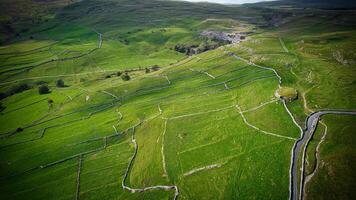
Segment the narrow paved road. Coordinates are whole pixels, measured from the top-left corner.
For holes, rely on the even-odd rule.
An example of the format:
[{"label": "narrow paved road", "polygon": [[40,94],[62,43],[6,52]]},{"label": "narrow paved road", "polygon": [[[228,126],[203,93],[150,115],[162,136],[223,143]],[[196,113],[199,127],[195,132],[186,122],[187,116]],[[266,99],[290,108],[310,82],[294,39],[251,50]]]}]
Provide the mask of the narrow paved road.
[{"label": "narrow paved road", "polygon": [[[315,112],[308,117],[305,126],[306,126],[304,130],[303,131],[303,135],[295,144],[293,148],[292,155],[291,175],[290,194],[290,200],[295,200],[299,199],[302,200],[303,198],[303,187],[304,181],[302,175],[300,187],[300,191],[298,194],[298,162],[297,162],[299,155],[304,153],[302,146],[310,141],[316,129],[319,120],[322,115],[332,114],[335,115],[356,115],[356,111],[354,111],[322,110],[324,111],[319,111]],[[300,174],[303,174],[304,167],[302,167],[302,173]]]}]

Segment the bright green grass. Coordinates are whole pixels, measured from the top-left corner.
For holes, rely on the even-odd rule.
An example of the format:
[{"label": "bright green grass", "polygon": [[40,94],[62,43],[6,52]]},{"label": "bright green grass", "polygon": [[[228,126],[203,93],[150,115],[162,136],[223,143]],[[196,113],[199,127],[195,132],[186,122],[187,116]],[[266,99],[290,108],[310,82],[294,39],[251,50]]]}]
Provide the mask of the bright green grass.
[{"label": "bright green grass", "polygon": [[[53,92],[47,95],[38,95],[37,88],[0,100],[6,108],[0,117],[0,132],[5,133],[23,127],[24,131],[0,139],[0,171],[1,199],[73,199],[75,195],[79,155],[91,151],[96,151],[83,156],[80,178],[80,199],[173,199],[173,191],[155,191],[133,194],[122,189],[121,183],[130,158],[135,150],[131,141],[132,127],[142,122],[135,130],[138,152],[126,180],[128,186],[134,188],[157,185],[178,185],[181,199],[287,199],[289,194],[290,151],[295,141],[266,134],[247,125],[235,106],[239,105],[242,110],[253,110],[243,114],[249,123],[264,131],[297,139],[301,134],[281,103],[277,101],[262,107],[257,107],[274,99],[274,93],[278,87],[278,78],[269,70],[261,69],[230,56],[221,48],[190,57],[173,51],[175,44],[201,44],[204,40],[197,35],[205,29],[249,31],[255,27],[244,21],[228,19],[239,15],[256,16],[257,10],[230,7],[220,11],[217,5],[204,4],[203,8],[194,4],[148,1],[83,1],[65,8],[52,20],[35,28],[24,36],[24,41],[0,48],[2,92],[12,85],[5,82],[23,79],[18,83],[32,83],[36,81],[47,81]],[[274,29],[263,30],[255,29],[258,33],[239,45],[230,45],[225,48],[248,60],[276,69],[282,77],[282,85],[295,88],[302,92],[314,85],[319,86],[306,95],[308,103],[313,109],[327,108],[353,108],[354,70],[349,66],[342,66],[333,59],[330,49],[344,47],[342,54],[352,48],[354,42],[353,31],[332,30],[324,34],[325,26],[319,25],[307,30],[293,32],[308,22],[297,20],[293,27],[288,23],[281,27],[281,32]],[[97,31],[103,34],[103,47],[77,59],[52,62],[35,67],[27,71],[4,71],[28,67],[53,58],[68,58],[86,53],[98,47],[99,37]],[[146,74],[142,71],[130,72],[131,80],[126,82],[115,75],[110,78],[104,78],[118,71],[148,67],[159,65],[161,70]],[[299,99],[288,104],[300,123],[304,120],[303,102]],[[45,169],[38,168],[25,174],[17,174],[32,168],[73,157],[69,160]],[[53,83],[61,77],[69,87],[58,89]],[[49,110],[46,98],[54,99],[54,107]],[[281,36],[290,53],[285,52],[279,40]],[[347,60],[353,59],[353,55],[345,53]],[[340,118],[340,124],[352,122]],[[26,40],[31,34],[36,40]],[[324,155],[329,155],[335,151],[331,150]],[[164,165],[167,170],[167,177],[164,173]],[[220,20],[206,20],[214,17]],[[202,169],[210,166],[216,166],[209,169]],[[104,138],[119,133],[114,137]]]}]

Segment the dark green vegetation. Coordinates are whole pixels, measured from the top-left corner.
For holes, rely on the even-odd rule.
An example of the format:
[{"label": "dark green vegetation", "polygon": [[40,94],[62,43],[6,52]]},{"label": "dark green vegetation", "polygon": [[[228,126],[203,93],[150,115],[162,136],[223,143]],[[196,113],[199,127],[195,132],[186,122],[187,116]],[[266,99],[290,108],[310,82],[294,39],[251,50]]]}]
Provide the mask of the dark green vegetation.
[{"label": "dark green vegetation", "polygon": [[[277,76],[270,70],[256,67],[253,63],[274,68],[281,75],[283,87],[295,88],[298,92],[298,98],[287,104],[298,123],[302,126],[307,113],[324,108],[355,109],[356,80],[355,61],[356,31],[355,12],[312,9],[303,10],[298,8],[225,7],[219,5],[147,0],[89,0],[77,2],[59,1],[52,2],[34,1],[40,10],[25,12],[15,20],[10,8],[2,12],[15,31],[0,38],[3,44],[0,48],[0,90],[1,94],[0,117],[0,199],[173,199],[175,190],[151,190],[139,193],[132,193],[121,186],[128,168],[125,186],[138,189],[157,185],[178,186],[180,199],[287,199],[289,195],[289,173],[291,149],[296,139],[300,138],[300,131],[280,100],[274,96],[279,84]],[[207,30],[244,33],[246,40],[237,44],[227,44],[200,36],[201,32]],[[320,193],[326,188],[310,185],[310,195]],[[322,159],[339,155],[332,150],[323,150]],[[339,122],[346,126],[355,122],[354,118],[340,118]],[[338,134],[339,127],[330,120],[326,120],[325,124],[335,127],[333,133]],[[315,135],[310,148],[315,148],[319,134]],[[27,9],[21,4],[14,4],[15,9]],[[29,26],[29,30],[21,32],[21,27]],[[350,179],[345,179],[344,184],[350,185]],[[351,165],[336,165],[340,169]],[[193,49],[198,50],[199,54],[193,54]],[[341,148],[337,145],[325,148]],[[41,13],[37,17],[32,13]]]}]

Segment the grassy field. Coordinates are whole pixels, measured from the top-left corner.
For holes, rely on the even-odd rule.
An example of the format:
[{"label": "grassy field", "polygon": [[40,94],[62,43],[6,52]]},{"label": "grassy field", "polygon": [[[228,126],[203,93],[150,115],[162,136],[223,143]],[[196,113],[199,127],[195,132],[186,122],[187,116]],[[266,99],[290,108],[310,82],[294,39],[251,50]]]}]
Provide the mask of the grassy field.
[{"label": "grassy field", "polygon": [[[355,137],[353,133],[355,132],[355,117],[349,116],[342,116],[338,117],[334,116],[325,116],[323,119],[327,125],[327,134],[324,143],[320,149],[318,162],[320,167],[316,169],[314,176],[306,186],[307,198],[312,199],[351,199],[354,195],[354,178],[353,174],[355,166],[354,153],[354,143]],[[307,160],[311,163],[314,163],[313,158]],[[323,191],[330,191],[330,194],[326,195]]]},{"label": "grassy field", "polygon": [[[18,36],[5,39],[0,49],[0,93],[8,95],[0,100],[0,199],[174,199],[175,189],[148,189],[155,186],[178,187],[179,199],[287,199],[289,195],[289,182],[290,156],[293,145],[300,136],[300,130],[276,94],[280,86],[293,90],[293,95],[299,97],[286,104],[299,124],[303,125],[306,115],[313,111],[326,108],[345,109],[355,109],[355,56],[352,51],[356,38],[351,13],[344,13],[345,21],[340,25],[326,26],[326,15],[335,16],[338,11],[308,10],[280,10],[297,14],[278,27],[265,27],[267,15],[273,15],[274,9],[206,4],[191,4],[186,2],[90,0],[70,3],[58,0],[52,6],[56,14],[39,16],[46,18]],[[354,124],[352,117],[324,118],[330,132],[321,151],[322,162],[333,163],[333,159],[348,162],[345,156],[352,155],[351,148],[336,154],[341,145],[337,141],[348,141],[334,135],[345,126],[348,134],[355,132],[349,124]],[[193,56],[175,51],[176,45],[194,45],[198,47],[216,44],[216,41],[198,36],[204,30],[235,32],[248,32],[246,40],[240,43],[222,46]],[[322,165],[308,186],[308,199],[325,190],[328,180],[322,179],[327,169]],[[307,174],[311,173],[316,165],[314,153],[323,131],[319,129],[308,149],[308,159]],[[348,172],[334,177],[351,177],[353,166],[346,164],[335,165],[335,169],[346,168]],[[281,84],[273,71],[259,67],[254,64],[274,68],[281,77]],[[39,94],[38,88],[45,84],[51,91],[46,94]],[[25,91],[10,93],[24,84],[28,87]],[[65,87],[57,87],[56,82],[59,78],[64,81]],[[312,11],[321,14],[311,20],[309,16]],[[144,192],[130,192],[128,188],[139,190],[145,188]],[[348,189],[345,199],[352,196],[352,190]],[[123,80],[125,73],[130,76],[130,80]],[[334,183],[340,183],[341,179],[335,178]],[[341,187],[334,190],[342,194]],[[32,16],[31,12],[23,15]]]}]

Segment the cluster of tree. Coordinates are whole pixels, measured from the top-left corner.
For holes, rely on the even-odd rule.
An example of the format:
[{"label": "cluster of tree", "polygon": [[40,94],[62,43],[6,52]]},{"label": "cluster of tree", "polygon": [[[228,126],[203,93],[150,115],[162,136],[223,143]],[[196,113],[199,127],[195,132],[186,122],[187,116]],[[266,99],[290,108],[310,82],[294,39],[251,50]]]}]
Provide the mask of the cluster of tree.
[{"label": "cluster of tree", "polygon": [[106,79],[110,78],[115,75],[122,78],[122,80],[127,81],[131,79],[129,72],[141,71],[145,71],[145,73],[150,73],[152,71],[157,71],[161,69],[161,67],[157,65],[152,65],[154,66],[143,68],[139,67],[138,69],[128,69],[123,71],[119,71],[115,73],[111,74],[104,75]]},{"label": "cluster of tree", "polygon": [[204,41],[202,44],[198,45],[189,45],[177,44],[174,48],[175,51],[186,54],[187,55],[192,55],[201,53],[218,48],[218,47],[226,44],[226,42],[220,41],[215,41],[207,42],[209,41]]},{"label": "cluster of tree", "polygon": [[197,45],[189,45],[181,44],[177,44],[176,46],[175,44],[174,50],[178,52],[183,53],[187,55],[191,55],[197,53],[195,52],[197,47],[199,46]]},{"label": "cluster of tree", "polygon": [[117,76],[122,78],[121,79],[125,81],[129,81],[131,78],[128,73],[127,71],[123,72],[122,71],[118,71],[117,73],[116,71],[116,75],[115,73],[113,74],[106,75],[105,78],[110,78],[115,75]]},{"label": "cluster of tree", "polygon": [[117,75],[115,76],[119,77],[124,73],[120,71],[118,71],[118,72],[110,74],[105,75],[106,80],[107,79],[110,78],[112,78],[112,76],[113,76]]},{"label": "cluster of tree", "polygon": [[0,100],[3,99],[4,99],[15,94],[20,93],[27,90],[31,89],[31,88],[28,84],[24,83],[23,84],[15,85],[8,89],[7,91],[0,93]]},{"label": "cluster of tree", "polygon": [[121,75],[122,80],[125,81],[129,81],[131,78],[127,72],[125,72],[125,73]]},{"label": "cluster of tree", "polygon": [[[30,89],[37,85],[38,85],[38,93],[41,94],[46,94],[50,93],[50,89],[46,82],[44,81],[38,81],[33,84],[22,83],[22,84],[15,85],[8,89],[7,91],[3,92],[0,93],[0,100],[4,99],[15,94],[17,94]],[[55,82],[57,87],[66,87],[64,81],[61,79],[60,79]],[[1,106],[0,109],[1,111]]]}]

